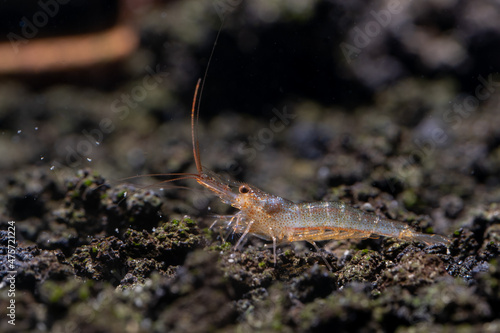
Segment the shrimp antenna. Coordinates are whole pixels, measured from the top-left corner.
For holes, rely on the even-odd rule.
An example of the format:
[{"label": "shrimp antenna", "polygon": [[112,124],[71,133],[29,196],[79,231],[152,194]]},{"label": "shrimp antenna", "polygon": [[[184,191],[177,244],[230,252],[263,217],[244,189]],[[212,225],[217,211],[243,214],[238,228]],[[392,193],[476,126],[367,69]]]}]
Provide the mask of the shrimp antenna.
[{"label": "shrimp antenna", "polygon": [[[192,139],[193,147],[193,152],[195,160],[197,170],[200,175],[202,174],[203,170],[201,163],[199,147],[198,132],[198,125],[199,113],[202,95],[204,88],[205,83],[208,73],[218,40],[224,24],[224,18],[222,18],[222,22],[217,34],[214,44],[212,48],[211,52],[203,78],[204,80],[198,79],[192,105],[191,120]],[[198,91],[200,91],[199,95],[199,99],[197,99],[198,95]],[[201,91],[200,88],[200,81],[201,83]]]},{"label": "shrimp antenna", "polygon": [[[192,135],[193,153],[195,161],[198,174],[202,174],[202,168],[201,164],[199,148],[198,131],[197,132],[198,126],[198,119],[199,103],[198,105],[198,109],[196,109],[196,119],[195,118],[195,110],[198,92],[200,85],[201,79],[198,79],[194,96],[193,101],[191,116],[191,127]],[[197,121],[195,125],[195,120]]]}]

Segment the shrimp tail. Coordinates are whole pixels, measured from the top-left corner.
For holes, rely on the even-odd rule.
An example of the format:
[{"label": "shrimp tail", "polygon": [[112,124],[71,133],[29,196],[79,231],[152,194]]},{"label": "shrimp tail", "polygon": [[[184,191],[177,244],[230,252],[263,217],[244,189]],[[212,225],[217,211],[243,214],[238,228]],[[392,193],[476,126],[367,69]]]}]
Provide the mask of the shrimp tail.
[{"label": "shrimp tail", "polygon": [[412,238],[415,240],[423,242],[427,244],[427,245],[442,244],[449,245],[451,242],[451,240],[443,236],[436,234],[429,234],[417,233],[418,232],[414,233]]}]

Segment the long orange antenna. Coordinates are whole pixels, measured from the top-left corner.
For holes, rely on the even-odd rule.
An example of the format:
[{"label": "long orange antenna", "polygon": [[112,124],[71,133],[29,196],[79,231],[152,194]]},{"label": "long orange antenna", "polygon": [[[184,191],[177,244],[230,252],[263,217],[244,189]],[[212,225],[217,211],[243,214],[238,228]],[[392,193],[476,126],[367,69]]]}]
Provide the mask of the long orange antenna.
[{"label": "long orange antenna", "polygon": [[[198,79],[192,105],[191,120],[192,139],[193,149],[193,153],[198,173],[200,175],[202,174],[203,170],[201,163],[199,147],[198,132],[198,123],[200,106],[201,102],[201,98],[203,93],[204,87],[211,61],[212,60],[219,37],[224,24],[224,18],[223,18],[219,29],[213,46],[211,52],[204,75],[203,80]],[[201,84],[200,96],[197,104],[197,98],[200,85]]]},{"label": "long orange antenna", "polygon": [[[197,97],[200,85],[201,79],[198,79],[194,96],[193,101],[191,116],[191,127],[192,135],[193,153],[198,173],[200,176],[202,173],[202,167],[200,158],[199,145],[197,128],[198,128],[199,107],[196,108],[197,101]],[[196,110],[196,116],[194,115]],[[194,122],[196,117],[196,123]]]}]

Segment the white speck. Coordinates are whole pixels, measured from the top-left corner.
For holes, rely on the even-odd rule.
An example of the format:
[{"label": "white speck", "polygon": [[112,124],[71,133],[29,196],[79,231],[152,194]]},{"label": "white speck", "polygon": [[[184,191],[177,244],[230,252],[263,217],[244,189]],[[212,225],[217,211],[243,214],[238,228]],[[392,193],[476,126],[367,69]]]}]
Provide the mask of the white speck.
[{"label": "white speck", "polygon": [[22,130],[18,130],[17,133],[17,134],[21,134]]},{"label": "white speck", "polygon": [[55,167],[53,164],[50,168],[51,172],[52,171],[56,168]]},{"label": "white speck", "polygon": [[345,213],[345,204],[343,203],[341,203],[341,212],[342,214]]},{"label": "white speck", "polygon": [[38,127],[35,127],[35,131],[39,130],[38,129]]},{"label": "white speck", "polygon": [[373,206],[369,203],[364,203],[361,207],[362,210],[372,212],[375,210]]},{"label": "white speck", "polygon": [[42,157],[39,159],[44,160],[44,156],[40,156]]},{"label": "white speck", "polygon": [[99,143],[101,142],[97,141],[95,142],[96,146],[99,146],[101,144]]},{"label": "white speck", "polygon": [[92,162],[92,159],[91,158],[87,158],[88,163],[89,162]]},{"label": "white speck", "polygon": [[119,229],[117,228],[115,228],[115,233],[119,233]]},{"label": "white speck", "polygon": [[209,205],[207,209],[209,210],[207,211],[211,211],[211,207]]}]

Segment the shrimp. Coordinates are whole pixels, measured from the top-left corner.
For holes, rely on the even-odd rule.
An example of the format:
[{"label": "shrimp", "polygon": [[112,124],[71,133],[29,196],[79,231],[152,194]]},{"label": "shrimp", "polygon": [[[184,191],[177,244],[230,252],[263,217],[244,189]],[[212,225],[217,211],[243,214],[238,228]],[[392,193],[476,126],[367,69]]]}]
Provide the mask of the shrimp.
[{"label": "shrimp", "polygon": [[320,241],[350,239],[362,239],[380,236],[392,237],[409,241],[413,240],[423,242],[429,245],[438,243],[449,244],[450,240],[443,236],[435,234],[425,234],[414,231],[409,225],[357,209],[340,202],[316,202],[296,203],[278,196],[267,193],[252,185],[233,181],[225,179],[213,172],[204,169],[201,163],[197,127],[199,108],[196,108],[200,79],[196,85],[191,114],[191,125],[193,152],[197,173],[185,174],[175,174],[182,177],[173,180],[190,178],[195,180],[201,185],[207,188],[214,193],[225,203],[239,210],[236,214],[219,217],[227,222],[233,232],[242,234],[234,248],[238,248],[247,235],[253,235],[273,242],[274,263],[276,266],[276,246],[280,243],[289,243],[297,241],[306,241],[312,244],[317,249],[315,242]]}]

